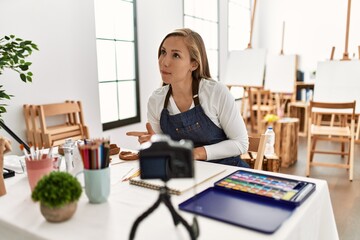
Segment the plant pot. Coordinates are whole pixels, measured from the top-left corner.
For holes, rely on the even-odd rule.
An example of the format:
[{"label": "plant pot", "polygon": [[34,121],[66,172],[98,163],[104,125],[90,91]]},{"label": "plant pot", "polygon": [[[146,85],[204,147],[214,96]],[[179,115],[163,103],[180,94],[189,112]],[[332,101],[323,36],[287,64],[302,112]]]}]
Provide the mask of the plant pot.
[{"label": "plant pot", "polygon": [[40,211],[47,221],[52,222],[62,222],[67,220],[71,218],[75,212],[77,207],[77,202],[73,202],[58,208],[51,208],[41,203],[40,204]]}]

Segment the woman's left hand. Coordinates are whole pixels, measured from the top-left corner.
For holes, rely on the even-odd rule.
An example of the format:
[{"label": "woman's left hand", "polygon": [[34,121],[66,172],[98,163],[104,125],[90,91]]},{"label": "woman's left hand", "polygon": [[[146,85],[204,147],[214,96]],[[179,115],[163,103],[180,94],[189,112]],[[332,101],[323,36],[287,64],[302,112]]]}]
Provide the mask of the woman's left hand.
[{"label": "woman's left hand", "polygon": [[138,138],[138,142],[141,144],[145,142],[150,141],[151,136],[155,134],[154,130],[153,130],[151,125],[150,123],[146,123],[147,132],[135,131],[127,132],[126,135],[129,136],[137,136]]},{"label": "woman's left hand", "polygon": [[193,156],[194,160],[206,160],[207,158],[207,156],[206,151],[204,147],[196,147],[198,148],[194,148],[193,151]]}]

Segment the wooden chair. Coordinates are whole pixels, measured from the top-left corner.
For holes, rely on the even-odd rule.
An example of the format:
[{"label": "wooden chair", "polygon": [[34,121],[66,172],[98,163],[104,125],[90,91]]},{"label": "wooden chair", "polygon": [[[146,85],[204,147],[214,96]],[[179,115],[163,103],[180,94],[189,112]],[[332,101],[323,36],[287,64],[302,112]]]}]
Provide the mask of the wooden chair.
[{"label": "wooden chair", "polygon": [[34,129],[33,129],[31,113],[32,105],[26,104],[24,104],[23,107],[23,111],[26,127],[26,134],[27,142],[30,144],[36,145],[34,133]]},{"label": "wooden chair", "polygon": [[263,134],[262,133],[261,137],[255,137],[249,136],[249,144],[248,153],[241,155],[241,158],[244,160],[249,159],[247,160],[255,159],[255,160],[254,164],[250,164],[250,166],[254,165],[253,169],[254,168],[255,169],[262,170],[264,156],[265,148],[267,137],[267,135]]},{"label": "wooden chair", "polygon": [[[349,180],[353,181],[354,149],[355,119],[355,110],[356,102],[336,103],[330,103],[310,101],[309,109],[310,115],[308,126],[308,140],[307,163],[306,176],[310,176],[310,168],[313,166],[320,166],[344,168],[349,170]],[[326,154],[334,154],[343,156],[347,155],[348,157],[346,163],[339,163],[314,161],[313,157],[315,153]],[[316,149],[316,145],[317,141],[333,141],[342,143],[342,147],[341,151],[327,151]],[[323,121],[322,118],[325,115],[331,115],[335,113],[340,116],[341,120],[335,125],[330,122],[332,121]],[[348,147],[347,151],[345,151],[344,144],[347,143]]]},{"label": "wooden chair", "polygon": [[259,125],[260,126],[263,119],[266,114],[276,114],[276,105],[274,102],[274,97],[271,92],[270,90],[266,90],[257,88],[252,88],[251,90],[250,88],[251,102],[252,100],[251,105],[250,112],[251,110],[251,122],[252,130],[253,132],[255,128],[252,126],[256,126],[256,133],[261,134]]},{"label": "wooden chair", "polygon": [[27,130],[28,141],[33,141],[33,144],[40,146],[45,145],[43,147],[58,146],[64,143],[66,139],[70,138],[74,140],[89,138],[88,128],[85,124],[82,109],[81,101],[67,101],[62,103],[56,103],[40,105],[24,105],[24,113]]},{"label": "wooden chair", "polygon": [[34,146],[42,146],[43,144],[40,127],[36,127],[39,125],[39,118],[38,114],[37,107],[36,105],[24,104],[23,107],[23,112],[26,125],[26,133],[27,143]]}]

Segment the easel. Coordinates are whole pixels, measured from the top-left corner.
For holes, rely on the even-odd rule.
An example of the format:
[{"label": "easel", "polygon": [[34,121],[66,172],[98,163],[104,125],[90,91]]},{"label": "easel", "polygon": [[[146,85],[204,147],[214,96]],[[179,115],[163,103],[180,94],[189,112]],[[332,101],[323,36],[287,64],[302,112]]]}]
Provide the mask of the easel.
[{"label": "easel", "polygon": [[157,208],[158,208],[161,203],[164,203],[169,210],[172,216],[175,226],[176,226],[180,223],[182,223],[185,227],[189,233],[191,240],[196,240],[199,235],[199,229],[197,221],[195,217],[194,218],[193,225],[191,226],[177,213],[172,204],[170,199],[170,195],[168,187],[167,187],[165,183],[165,186],[161,187],[159,191],[159,197],[157,200],[150,208],[137,218],[132,227],[131,230],[129,239],[132,240],[135,238],[135,235],[137,228],[142,220],[143,220],[148,216]]},{"label": "easel", "polygon": [[252,49],[252,38],[254,21],[255,17],[256,7],[257,1],[255,0],[253,5],[250,29],[250,37],[248,45],[246,49],[242,51],[232,51],[229,56],[228,60],[228,64],[227,76],[225,79],[225,83],[230,91],[232,87],[236,87],[243,88],[241,107],[240,112],[246,124],[248,119],[248,112],[250,111],[251,132],[254,132],[254,122],[255,117],[253,113],[252,108],[253,101],[251,97],[251,89],[263,89],[263,80],[265,65],[265,60],[266,52],[260,49]]},{"label": "easel", "polygon": [[[310,102],[310,107],[309,112],[310,116],[309,120],[308,141],[306,176],[310,175],[311,166],[321,166],[341,168],[345,168],[349,173],[349,180],[353,181],[354,151],[354,143],[358,137],[360,125],[360,116],[358,119],[357,129],[355,132],[355,114],[360,114],[360,108],[358,104],[360,101],[358,90],[360,86],[359,80],[360,74],[360,67],[358,61],[349,61],[348,47],[350,19],[351,5],[351,0],[348,0],[345,46],[343,57],[340,61],[333,61],[335,46],[332,49],[330,61],[318,63],[317,70],[316,88],[314,94],[314,102]],[[349,158],[343,163],[319,161],[314,160],[314,153],[327,154],[333,154],[340,155],[342,159],[346,154]],[[341,149],[338,151],[332,148],[331,151],[325,151],[316,147],[318,141],[324,141],[337,142],[341,143]],[[335,124],[335,116],[339,118]],[[330,121],[323,116],[330,117]],[[348,146],[346,151],[345,144]]]},{"label": "easel", "polygon": [[346,30],[345,45],[345,49],[343,54],[343,58],[340,60],[350,60],[348,52],[348,46],[349,34],[350,20],[351,4],[351,0],[348,0],[347,18],[346,26]]},{"label": "easel", "polygon": [[285,25],[285,21],[283,21],[282,36],[281,48],[280,55],[284,55],[284,50],[283,52],[284,44],[284,39]]},{"label": "easel", "polygon": [[[339,60],[341,61],[350,61],[348,50],[349,35],[350,23],[351,4],[351,0],[348,0],[347,13],[346,29],[345,38],[345,47],[343,55],[343,58]],[[360,115],[357,111],[357,123],[355,136],[355,140],[357,143],[360,142]],[[334,126],[335,122],[335,115],[337,114],[331,114],[330,126]],[[334,59],[335,46],[333,46],[332,49],[330,57],[330,61],[333,61]],[[360,46],[358,46],[358,57],[360,60]],[[358,100],[357,103],[358,104],[359,104]]]},{"label": "easel", "polygon": [[[281,45],[281,49],[279,55],[267,55],[266,69],[264,89],[271,91],[273,100],[275,103],[273,108],[269,108],[273,111],[281,118],[285,115],[285,106],[292,102],[296,102],[296,97],[295,93],[297,88],[296,83],[297,57],[296,55],[284,55],[284,50],[285,21],[283,21],[282,28]],[[258,122],[261,122],[262,118],[258,118]]]},{"label": "easel", "polygon": [[252,14],[251,20],[250,33],[250,37],[249,42],[247,48],[250,49],[252,48],[252,39],[253,27],[255,15],[256,6],[257,0],[254,0],[254,4]]}]

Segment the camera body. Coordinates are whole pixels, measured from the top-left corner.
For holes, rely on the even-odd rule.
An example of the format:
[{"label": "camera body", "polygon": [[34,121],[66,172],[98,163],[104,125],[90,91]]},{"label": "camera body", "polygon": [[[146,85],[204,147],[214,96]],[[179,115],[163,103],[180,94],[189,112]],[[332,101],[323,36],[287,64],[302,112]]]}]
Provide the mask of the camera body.
[{"label": "camera body", "polygon": [[157,134],[152,136],[151,141],[146,143],[142,144],[139,154],[141,175],[139,176],[143,179],[160,179],[164,181],[167,181],[173,178],[190,178],[194,177],[194,173],[193,146],[192,141],[188,140],[173,141],[169,136]]}]

